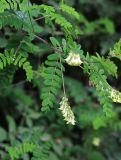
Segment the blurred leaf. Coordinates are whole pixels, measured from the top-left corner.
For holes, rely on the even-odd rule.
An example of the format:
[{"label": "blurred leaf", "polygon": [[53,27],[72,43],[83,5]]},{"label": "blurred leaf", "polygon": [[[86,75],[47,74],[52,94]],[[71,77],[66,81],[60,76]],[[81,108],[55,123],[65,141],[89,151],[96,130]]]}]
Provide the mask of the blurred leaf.
[{"label": "blurred leaf", "polygon": [[7,133],[5,129],[1,127],[0,128],[0,142],[1,142],[7,139]]}]

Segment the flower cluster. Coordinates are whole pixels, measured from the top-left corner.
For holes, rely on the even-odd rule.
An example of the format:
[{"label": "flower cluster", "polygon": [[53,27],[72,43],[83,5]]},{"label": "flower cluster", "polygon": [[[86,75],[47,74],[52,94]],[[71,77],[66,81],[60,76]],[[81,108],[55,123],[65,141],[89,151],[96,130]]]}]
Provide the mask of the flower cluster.
[{"label": "flower cluster", "polygon": [[111,99],[114,101],[112,102],[121,103],[121,92],[120,92],[116,90],[111,87]]},{"label": "flower cluster", "polygon": [[70,104],[69,106],[68,99],[65,97],[63,97],[61,102],[60,103],[60,108],[59,108],[62,112],[64,119],[67,123],[68,124],[76,125],[75,124],[75,118],[72,110],[71,109]]},{"label": "flower cluster", "polygon": [[80,55],[76,53],[70,52],[68,56],[65,60],[66,61],[68,65],[73,66],[79,66],[83,63],[82,62],[80,58]]}]

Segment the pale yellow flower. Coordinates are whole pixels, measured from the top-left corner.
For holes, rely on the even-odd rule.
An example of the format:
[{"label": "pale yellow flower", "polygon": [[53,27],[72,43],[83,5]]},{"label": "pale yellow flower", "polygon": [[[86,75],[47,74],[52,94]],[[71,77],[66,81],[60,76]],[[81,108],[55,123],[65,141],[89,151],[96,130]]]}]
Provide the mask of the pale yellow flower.
[{"label": "pale yellow flower", "polygon": [[68,65],[73,66],[79,66],[83,63],[80,58],[80,55],[76,53],[70,52],[68,56],[65,60],[66,61]]},{"label": "pale yellow flower", "polygon": [[94,137],[92,143],[93,145],[98,147],[100,144],[100,138],[98,137]]},{"label": "pale yellow flower", "polygon": [[72,111],[70,106],[68,102],[68,99],[65,97],[63,97],[61,102],[60,103],[60,108],[59,108],[61,111],[65,121],[68,123],[66,124],[70,124],[75,125],[75,119],[73,111]]},{"label": "pale yellow flower", "polygon": [[114,101],[112,102],[121,103],[121,92],[120,92],[116,90],[111,87],[110,88],[111,92],[110,90],[111,94],[110,95],[112,100]]}]

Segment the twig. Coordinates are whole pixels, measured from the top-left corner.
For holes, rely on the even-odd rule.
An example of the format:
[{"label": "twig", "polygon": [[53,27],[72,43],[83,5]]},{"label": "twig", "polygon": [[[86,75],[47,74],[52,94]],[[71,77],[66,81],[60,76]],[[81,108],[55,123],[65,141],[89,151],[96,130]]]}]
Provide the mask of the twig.
[{"label": "twig", "polygon": [[60,61],[61,69],[62,81],[63,87],[64,97],[66,97],[65,84],[64,80],[64,76],[62,67],[62,63],[61,54],[60,57]]},{"label": "twig", "polygon": [[20,43],[17,48],[14,55],[15,57],[16,55],[20,49],[23,42],[23,41],[24,40],[20,41]]},{"label": "twig", "polygon": [[[29,11],[27,11],[29,16],[29,18],[33,32],[34,34],[34,29],[32,21],[31,16]],[[28,8],[29,6],[29,0],[28,1]]]},{"label": "twig", "polygon": [[39,36],[38,36],[35,34],[33,35],[39,40],[45,44],[50,48],[58,52],[59,53],[63,54],[63,52],[57,48],[53,47],[49,42]]},{"label": "twig", "polygon": [[35,21],[41,20],[45,18],[51,16],[49,15],[44,15],[46,16],[36,18]]}]

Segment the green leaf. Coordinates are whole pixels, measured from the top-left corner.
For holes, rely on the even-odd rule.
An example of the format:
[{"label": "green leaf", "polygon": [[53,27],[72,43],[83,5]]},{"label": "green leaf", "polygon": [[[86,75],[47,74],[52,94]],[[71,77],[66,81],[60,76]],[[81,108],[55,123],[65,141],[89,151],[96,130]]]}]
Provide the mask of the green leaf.
[{"label": "green leaf", "polygon": [[60,47],[60,44],[56,38],[52,37],[50,37],[50,40],[54,47]]},{"label": "green leaf", "polygon": [[60,57],[59,53],[55,53],[53,54],[52,54],[48,56],[48,60],[58,60]]},{"label": "green leaf", "polygon": [[0,127],[0,142],[1,142],[7,139],[7,133],[4,128]]}]

